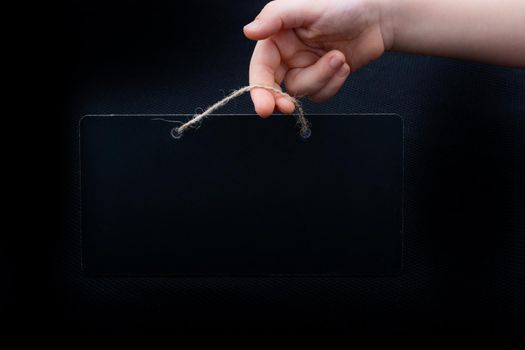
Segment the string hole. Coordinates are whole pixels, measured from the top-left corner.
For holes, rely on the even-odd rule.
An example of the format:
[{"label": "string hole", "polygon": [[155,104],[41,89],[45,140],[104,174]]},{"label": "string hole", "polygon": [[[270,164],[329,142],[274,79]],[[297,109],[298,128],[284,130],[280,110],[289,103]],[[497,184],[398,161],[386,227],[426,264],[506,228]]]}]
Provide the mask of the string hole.
[{"label": "string hole", "polygon": [[182,137],[182,133],[180,132],[179,132],[178,128],[175,127],[171,129],[171,136],[175,139],[180,139]]},{"label": "string hole", "polygon": [[300,136],[304,139],[308,139],[311,135],[311,129],[309,128],[305,128],[307,129],[301,129],[300,132]]}]

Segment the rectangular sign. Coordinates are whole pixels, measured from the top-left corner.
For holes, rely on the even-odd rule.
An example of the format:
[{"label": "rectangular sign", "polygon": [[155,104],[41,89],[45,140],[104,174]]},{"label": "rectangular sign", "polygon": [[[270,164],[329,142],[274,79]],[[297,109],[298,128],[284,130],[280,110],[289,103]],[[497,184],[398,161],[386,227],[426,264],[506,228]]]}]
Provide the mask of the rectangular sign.
[{"label": "rectangular sign", "polygon": [[362,115],[308,115],[312,132],[307,140],[299,136],[294,118],[280,115],[265,119],[250,115],[211,115],[199,128],[189,130],[178,140],[169,133],[175,125],[166,121],[187,121],[188,115],[161,116],[115,115],[85,116],[80,123],[82,222],[82,262],[84,272],[93,275],[157,276],[190,276],[357,275],[391,275],[401,273],[402,259],[403,121],[397,114],[366,114]]}]

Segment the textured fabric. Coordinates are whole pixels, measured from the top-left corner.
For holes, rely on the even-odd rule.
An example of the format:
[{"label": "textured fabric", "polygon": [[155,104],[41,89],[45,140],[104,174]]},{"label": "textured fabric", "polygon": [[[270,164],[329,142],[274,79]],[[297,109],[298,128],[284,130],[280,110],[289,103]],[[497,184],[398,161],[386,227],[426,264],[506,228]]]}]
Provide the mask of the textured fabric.
[{"label": "textured fabric", "polygon": [[[405,154],[405,245],[404,272],[400,277],[378,278],[87,278],[80,272],[80,189],[78,161],[78,121],[83,114],[130,113],[134,114],[191,113],[220,99],[230,90],[247,84],[248,63],[254,44],[243,37],[241,26],[256,16],[264,1],[226,1],[182,5],[178,2],[115,2],[110,6],[96,1],[80,5],[71,1],[67,27],[75,39],[70,42],[69,83],[70,91],[65,115],[69,177],[65,227],[55,270],[57,309],[74,329],[78,326],[102,332],[123,333],[153,328],[183,329],[195,327],[214,327],[333,328],[354,334],[421,334],[451,331],[466,333],[504,333],[520,330],[525,324],[525,224],[524,220],[525,162],[525,71],[447,59],[389,53],[351,76],[340,93],[328,102],[319,104],[304,103],[305,113],[398,113],[404,118],[406,129]],[[253,113],[249,97],[243,97],[224,107],[223,113]]]}]

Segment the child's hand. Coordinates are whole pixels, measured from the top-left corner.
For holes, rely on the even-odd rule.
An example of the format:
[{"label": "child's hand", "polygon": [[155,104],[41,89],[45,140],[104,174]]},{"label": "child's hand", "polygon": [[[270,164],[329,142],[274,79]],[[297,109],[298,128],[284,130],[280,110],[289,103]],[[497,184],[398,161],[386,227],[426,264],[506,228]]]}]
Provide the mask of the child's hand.
[{"label": "child's hand", "polygon": [[[298,96],[307,96],[314,101],[323,101],[333,96],[340,88],[350,73],[382,55],[391,39],[378,1],[350,0],[276,0],[267,4],[253,22],[244,27],[244,32],[247,37],[258,41],[254,50],[250,66],[250,84],[260,84],[269,85],[279,88],[284,79],[288,93]],[[251,95],[256,111],[260,116],[267,117],[276,109],[284,113],[293,113],[294,104],[284,97],[276,95],[264,89],[252,89]]]},{"label": "child's hand", "polygon": [[[451,57],[525,68],[525,0],[443,0],[437,1],[415,0],[277,0],[271,2],[261,11],[256,20],[243,28],[247,37],[258,41],[253,54],[250,66],[250,84],[272,85],[279,89],[283,79],[290,94],[300,96],[306,96],[315,101],[322,101],[334,95],[340,88],[350,73],[382,55],[387,50]],[[295,107],[289,100],[263,89],[252,89],[251,94],[257,114],[267,117],[276,109],[284,113],[292,113]]]}]

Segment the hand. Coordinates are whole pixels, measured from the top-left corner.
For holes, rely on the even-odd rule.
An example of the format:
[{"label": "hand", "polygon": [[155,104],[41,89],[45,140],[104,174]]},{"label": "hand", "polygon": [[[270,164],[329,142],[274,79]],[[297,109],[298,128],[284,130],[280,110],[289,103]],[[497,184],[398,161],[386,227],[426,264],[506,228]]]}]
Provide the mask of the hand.
[{"label": "hand", "polygon": [[[262,84],[279,88],[284,80],[288,93],[297,96],[307,96],[315,102],[326,100],[336,94],[351,72],[356,70],[382,55],[392,40],[382,10],[381,1],[353,0],[276,0],[267,4],[253,22],[244,27],[245,36],[253,40],[258,40],[251,59],[249,76],[250,84]],[[267,118],[276,109],[286,114],[294,112],[294,104],[286,98],[263,89],[252,89],[251,95],[257,114]]]}]

